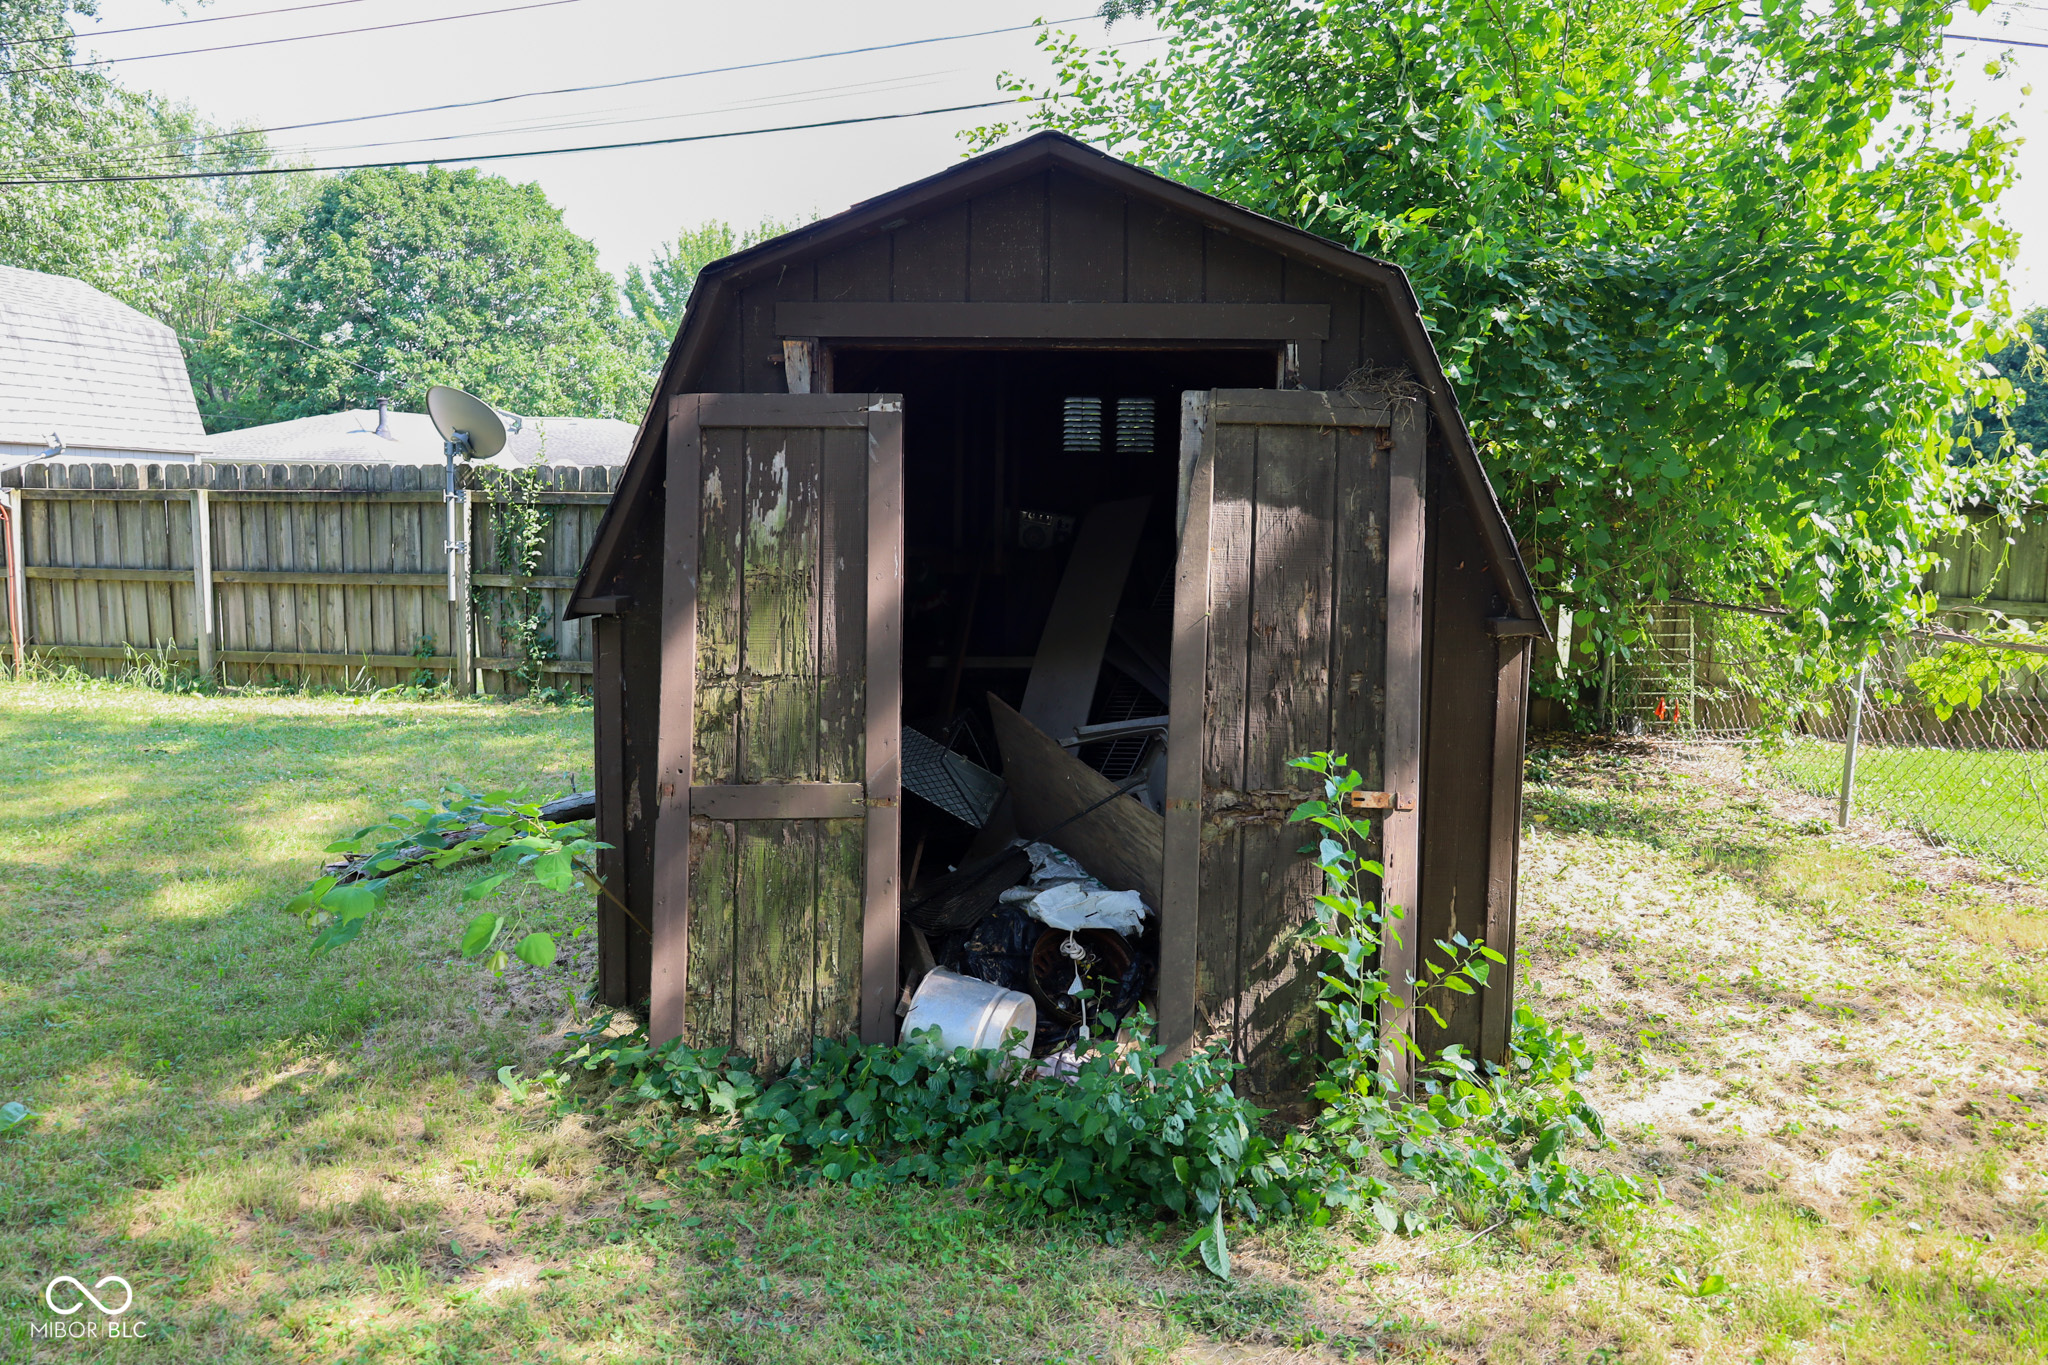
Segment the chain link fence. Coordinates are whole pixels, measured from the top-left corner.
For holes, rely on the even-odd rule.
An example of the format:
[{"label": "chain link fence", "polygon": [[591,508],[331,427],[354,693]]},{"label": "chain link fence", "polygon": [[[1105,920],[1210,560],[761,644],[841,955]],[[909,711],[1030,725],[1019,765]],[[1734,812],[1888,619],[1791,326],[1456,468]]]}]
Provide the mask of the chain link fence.
[{"label": "chain link fence", "polygon": [[[1824,686],[1801,676],[1810,666],[1782,647],[1783,631],[1770,619],[1725,608],[1667,606],[1640,610],[1634,622],[1641,634],[1629,660],[1613,667],[1604,690],[1608,724],[1619,732],[1754,743],[1758,758],[1798,790],[1836,801],[1839,812],[1880,818],[1938,842],[2035,873],[2048,872],[2048,669],[2036,671],[2048,658],[1987,648],[1939,630],[1891,640],[1866,664],[1859,678]],[[1982,688],[1975,706],[1967,702],[1974,685]]]}]

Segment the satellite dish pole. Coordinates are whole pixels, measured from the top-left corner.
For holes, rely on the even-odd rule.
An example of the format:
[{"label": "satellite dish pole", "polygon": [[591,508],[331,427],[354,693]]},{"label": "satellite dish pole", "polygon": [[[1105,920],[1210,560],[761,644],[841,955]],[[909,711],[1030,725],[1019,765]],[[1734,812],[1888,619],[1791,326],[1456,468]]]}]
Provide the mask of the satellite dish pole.
[{"label": "satellite dish pole", "polygon": [[[444,442],[445,479],[444,494],[447,516],[448,601],[462,606],[468,577],[470,548],[467,538],[466,494],[458,487],[457,460],[489,460],[504,448],[507,432],[498,412],[481,398],[448,386],[433,386],[426,395],[429,414]],[[457,613],[459,636],[456,650],[461,678],[459,690],[468,693],[474,680],[469,675],[468,614],[466,609]]]}]

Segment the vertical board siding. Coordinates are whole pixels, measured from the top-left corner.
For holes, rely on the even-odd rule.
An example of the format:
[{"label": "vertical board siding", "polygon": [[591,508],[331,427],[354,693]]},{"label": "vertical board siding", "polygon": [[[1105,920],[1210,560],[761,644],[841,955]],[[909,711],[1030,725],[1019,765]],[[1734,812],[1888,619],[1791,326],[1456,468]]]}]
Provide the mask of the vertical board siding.
[{"label": "vertical board siding", "polygon": [[1218,229],[1206,230],[1204,303],[1253,303],[1281,301],[1284,292],[1283,281],[1285,259],[1276,253]]},{"label": "vertical board siding", "polygon": [[[193,571],[192,489],[212,490],[209,531],[214,570],[362,574],[445,574],[445,511],[440,501],[394,502],[377,494],[439,490],[444,474],[435,466],[44,463],[0,473],[4,485],[23,489],[23,552],[28,569],[135,570],[179,574],[175,580],[27,578],[25,644],[92,674],[119,675],[133,667],[125,652],[173,651],[188,667],[196,657],[200,611]],[[223,660],[217,668],[226,682],[361,688],[409,683],[417,666],[364,662],[363,656],[411,656],[424,641],[432,654],[449,655],[461,611],[447,601],[443,584],[214,582],[215,646],[233,654],[319,655],[313,660]],[[568,579],[577,574],[603,504],[557,503],[538,574]],[[541,588],[560,662],[585,666],[543,673],[543,681],[579,688],[593,658],[590,625],[562,619],[569,588]],[[480,589],[471,605],[485,656],[503,657],[508,615],[501,590]],[[545,467],[544,500],[551,492],[606,493],[613,483],[609,468]],[[479,500],[470,536],[476,572],[505,572],[496,555],[494,505]],[[518,691],[524,686],[511,670],[486,669],[479,676],[486,692]],[[36,498],[37,489],[118,493],[119,497]],[[446,679],[446,663],[430,670]]]},{"label": "vertical board siding", "polygon": [[702,432],[697,628],[697,685],[695,691],[693,780],[707,785],[737,782],[740,721],[740,676],[742,643],[741,570],[745,499],[744,432],[711,427]]},{"label": "vertical board siding", "polygon": [[[1336,429],[1292,426],[1257,428],[1251,612],[1248,636],[1245,789],[1314,791],[1312,778],[1288,766],[1290,758],[1329,748],[1329,670],[1335,571]],[[1245,822],[1241,831],[1243,868],[1239,917],[1240,1049],[1255,1082],[1275,1091],[1305,1088],[1308,1074],[1286,1056],[1313,1056],[1316,1032],[1313,956],[1298,937],[1322,878],[1314,863],[1299,854],[1303,834],[1280,814]]]},{"label": "vertical board siding", "polygon": [[[1413,920],[1418,959],[1450,962],[1433,944],[1459,933],[1477,941],[1488,934],[1495,776],[1496,707],[1499,682],[1498,641],[1490,634],[1488,619],[1502,611],[1476,524],[1450,480],[1439,480],[1429,506],[1426,640],[1427,676],[1422,788],[1427,798],[1422,815],[1418,911]],[[1462,1044],[1471,1055],[1480,1055],[1483,997],[1439,989],[1421,998],[1443,1018],[1442,1026],[1424,1010],[1416,1015],[1417,1042],[1431,1055],[1449,1043]]]},{"label": "vertical board siding", "polygon": [[1053,172],[1048,183],[1049,264],[1048,302],[1125,302],[1125,199],[1111,189],[1067,173]]},{"label": "vertical board siding", "polygon": [[816,297],[818,301],[845,302],[885,302],[890,300],[893,238],[880,235],[820,257],[816,266]]},{"label": "vertical board siding", "polygon": [[817,781],[818,702],[817,629],[820,612],[817,597],[821,507],[820,433],[815,427],[745,431],[744,508],[741,585],[742,621],[738,782]]},{"label": "vertical board siding", "polygon": [[1201,909],[1196,942],[1196,1039],[1224,1036],[1235,1051],[1241,1038],[1238,999],[1241,974],[1239,930],[1243,863],[1241,826],[1222,811],[1246,785],[1247,675],[1256,526],[1255,497],[1257,431],[1253,427],[1217,422],[1212,412],[1213,481],[1210,520],[1208,656],[1205,670],[1202,730],[1202,794],[1204,817],[1200,845],[1199,900]]},{"label": "vertical board siding", "polygon": [[1126,300],[1132,302],[1203,303],[1203,227],[1185,216],[1154,205],[1132,203],[1126,217]]},{"label": "vertical board siding", "polygon": [[959,301],[968,298],[968,262],[969,204],[961,203],[938,211],[909,223],[892,234],[890,301],[901,302]]},{"label": "vertical board siding", "polygon": [[1047,201],[1045,177],[1037,174],[973,199],[970,204],[968,252],[967,299],[985,302],[1035,302],[1044,300],[1047,280]]}]

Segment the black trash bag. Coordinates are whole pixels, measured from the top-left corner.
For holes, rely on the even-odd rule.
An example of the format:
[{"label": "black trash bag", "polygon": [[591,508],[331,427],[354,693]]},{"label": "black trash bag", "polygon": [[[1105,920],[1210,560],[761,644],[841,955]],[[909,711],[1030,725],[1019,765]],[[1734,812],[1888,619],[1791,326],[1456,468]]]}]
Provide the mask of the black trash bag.
[{"label": "black trash bag", "polygon": [[948,948],[941,966],[968,976],[972,976],[1013,991],[1030,995],[1030,966],[1032,949],[1044,926],[1016,905],[1003,905],[983,918],[973,929]]},{"label": "black trash bag", "polygon": [[1001,893],[1023,882],[1031,874],[1031,860],[1021,849],[1010,849],[993,857],[964,866],[929,883],[903,904],[903,915],[927,934],[935,936],[971,930],[997,906]]}]

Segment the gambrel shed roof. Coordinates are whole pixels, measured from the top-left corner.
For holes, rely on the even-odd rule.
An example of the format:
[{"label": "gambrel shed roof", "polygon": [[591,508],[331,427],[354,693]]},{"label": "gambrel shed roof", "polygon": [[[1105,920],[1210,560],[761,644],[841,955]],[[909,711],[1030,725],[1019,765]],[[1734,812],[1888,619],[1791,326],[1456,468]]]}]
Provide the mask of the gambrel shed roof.
[{"label": "gambrel shed roof", "polygon": [[44,446],[56,435],[68,449],[139,455],[199,456],[212,446],[202,423],[177,338],[170,328],[80,280],[11,267],[0,267],[0,444]]},{"label": "gambrel shed roof", "polygon": [[[571,603],[601,594],[620,563],[636,506],[653,478],[658,481],[669,398],[680,393],[756,385],[722,383],[711,354],[742,296],[750,288],[772,286],[813,261],[909,232],[966,202],[1048,173],[1089,183],[1105,196],[1171,215],[1354,288],[1364,304],[1372,337],[1352,336],[1361,355],[1371,350],[1405,368],[1424,390],[1432,424],[1432,444],[1452,469],[1475,521],[1503,601],[1513,616],[1535,622],[1540,615],[1531,583],[1421,317],[1418,299],[1402,269],[1107,155],[1063,133],[1040,132],[715,262],[701,272],[636,439],[631,460],[597,538]],[[1076,326],[1086,326],[1082,304],[1116,301],[1074,297],[1061,283],[1060,247],[1049,240],[1040,302],[1076,304]],[[891,286],[893,299],[931,297]],[[1237,300],[1203,296],[1199,302],[1227,306]],[[1322,387],[1336,387],[1336,379],[1325,373]],[[1126,281],[1137,263],[1126,261]]]}]

